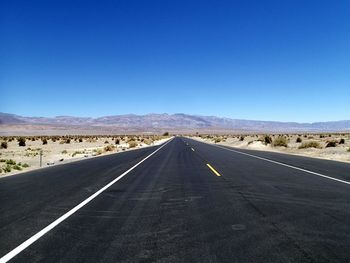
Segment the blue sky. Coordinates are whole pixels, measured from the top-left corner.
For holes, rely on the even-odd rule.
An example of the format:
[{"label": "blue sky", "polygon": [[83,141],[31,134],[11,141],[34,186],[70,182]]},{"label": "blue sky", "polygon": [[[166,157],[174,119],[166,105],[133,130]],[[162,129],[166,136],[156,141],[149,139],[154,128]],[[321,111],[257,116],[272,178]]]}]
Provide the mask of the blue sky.
[{"label": "blue sky", "polygon": [[350,119],[350,1],[306,1],[302,0],[282,1],[182,1],[178,0],[146,1],[20,1],[0,1],[0,84],[1,98],[0,111],[29,116],[54,116],[58,115],[97,116],[132,113],[138,114],[155,113],[182,113],[223,116],[232,118],[305,122]]}]

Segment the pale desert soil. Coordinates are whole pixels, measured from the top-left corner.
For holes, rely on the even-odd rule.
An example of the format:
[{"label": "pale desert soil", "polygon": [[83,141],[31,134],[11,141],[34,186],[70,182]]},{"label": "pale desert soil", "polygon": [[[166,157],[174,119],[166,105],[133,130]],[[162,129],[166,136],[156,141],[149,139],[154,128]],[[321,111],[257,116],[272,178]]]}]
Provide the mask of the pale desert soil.
[{"label": "pale desert soil", "polygon": [[[221,142],[216,142],[219,145],[229,146],[239,148],[284,153],[331,160],[346,162],[350,162],[350,134],[326,134],[322,135],[316,134],[301,135],[291,134],[287,135],[283,135],[287,138],[288,145],[287,147],[273,146],[273,142],[269,144],[265,144],[263,140],[264,135],[253,135],[243,136],[245,140],[241,141],[241,136],[221,136],[217,135],[203,136],[191,136],[192,139],[215,144],[215,138]],[[310,142],[314,141],[318,142],[321,148],[310,148],[300,149],[299,147],[304,143]],[[340,139],[345,139],[345,144],[336,143],[336,147],[325,147],[329,141],[335,141],[339,143]],[[279,135],[269,135],[272,139],[274,141]],[[299,136],[302,141],[297,143],[296,140]]]},{"label": "pale desert soil", "polygon": [[[115,139],[104,137],[100,137],[92,140],[85,139],[81,142],[72,140],[68,143],[62,143],[63,139],[55,142],[49,139],[47,144],[43,145],[42,140],[38,139],[36,141],[26,140],[26,146],[19,146],[17,140],[7,141],[8,149],[0,149],[0,167],[1,171],[0,176],[7,176],[40,168],[40,152],[42,152],[42,167],[44,167],[66,163],[97,156],[127,151],[161,144],[169,139],[169,137],[158,137],[154,139],[149,139],[144,142],[141,142],[141,138],[136,139],[137,146],[131,148],[127,142],[130,138],[126,137],[121,140],[119,144],[115,144]],[[16,161],[16,164],[20,163],[21,170],[14,169],[14,165],[11,165],[11,172],[5,172],[4,168],[7,166],[6,161],[11,160]],[[23,167],[23,164],[28,164],[30,167]]]}]

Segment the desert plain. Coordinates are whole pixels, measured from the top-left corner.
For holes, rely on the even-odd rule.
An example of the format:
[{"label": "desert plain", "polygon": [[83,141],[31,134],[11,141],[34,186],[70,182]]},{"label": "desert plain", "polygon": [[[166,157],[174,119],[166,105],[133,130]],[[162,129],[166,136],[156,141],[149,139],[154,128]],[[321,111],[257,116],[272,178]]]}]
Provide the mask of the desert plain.
[{"label": "desert plain", "polygon": [[6,136],[0,137],[0,177],[10,175],[45,167],[76,161],[83,159],[96,157],[101,155],[112,154],[156,145],[160,144],[169,139],[168,135],[112,135],[96,135],[91,136],[83,135],[75,135],[73,136]]},{"label": "desert plain", "polygon": [[236,135],[209,135],[211,134],[203,135],[187,135],[191,138],[208,143],[210,143],[244,149],[267,151],[298,155],[315,158],[346,162],[350,162],[350,133],[323,133],[321,134],[258,134]]}]

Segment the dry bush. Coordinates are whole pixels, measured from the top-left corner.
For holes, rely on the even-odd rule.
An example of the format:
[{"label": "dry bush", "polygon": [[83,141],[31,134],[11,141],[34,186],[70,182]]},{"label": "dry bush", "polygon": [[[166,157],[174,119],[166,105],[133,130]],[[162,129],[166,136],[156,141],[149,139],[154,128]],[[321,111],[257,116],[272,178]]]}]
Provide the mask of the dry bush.
[{"label": "dry bush", "polygon": [[1,142],[0,149],[7,149],[8,147],[8,145],[6,141],[2,141],[4,142]]},{"label": "dry bush", "polygon": [[96,155],[100,155],[104,152],[100,149],[95,149],[94,151]]},{"label": "dry bush", "polygon": [[130,140],[129,142],[128,140],[129,148],[133,148],[137,146],[138,145],[136,141],[132,140]]},{"label": "dry bush", "polygon": [[26,146],[26,139],[24,137],[20,137],[19,139],[18,137],[18,145],[23,147]]},{"label": "dry bush", "polygon": [[111,145],[107,145],[109,146],[105,146],[104,149],[106,152],[111,151],[115,150],[113,149],[115,148]]},{"label": "dry bush", "polygon": [[345,144],[345,139],[341,138],[339,142],[339,144]]},{"label": "dry bush", "polygon": [[148,145],[150,145],[154,142],[153,141],[152,139],[147,139],[149,138],[145,139],[144,138],[143,143],[144,143]]},{"label": "dry bush", "polygon": [[6,173],[7,172],[11,172],[12,168],[11,169],[11,165],[5,165],[7,166],[3,167],[3,171]]},{"label": "dry bush", "polygon": [[220,137],[216,137],[215,139],[214,137],[214,143],[217,143],[221,142],[221,138]]},{"label": "dry bush", "polygon": [[83,152],[79,151],[75,151],[72,155],[72,157],[74,157],[78,154],[83,154]]},{"label": "dry bush", "polygon": [[272,139],[271,136],[267,135],[264,135],[262,140],[267,146],[267,144],[271,144],[272,143]]},{"label": "dry bush", "polygon": [[284,136],[278,136],[275,140],[274,138],[273,145],[273,146],[277,146],[288,147],[288,141],[286,137]]},{"label": "dry bush", "polygon": [[301,143],[302,142],[302,138],[300,137],[299,136],[296,140],[296,143]]},{"label": "dry bush", "polygon": [[299,149],[312,148],[318,148],[318,149],[322,148],[321,146],[318,142],[314,141],[310,141],[308,142],[302,143],[299,147]]},{"label": "dry bush", "polygon": [[327,141],[326,148],[332,147],[336,147],[337,146],[337,142],[335,141],[329,141],[328,143]]}]

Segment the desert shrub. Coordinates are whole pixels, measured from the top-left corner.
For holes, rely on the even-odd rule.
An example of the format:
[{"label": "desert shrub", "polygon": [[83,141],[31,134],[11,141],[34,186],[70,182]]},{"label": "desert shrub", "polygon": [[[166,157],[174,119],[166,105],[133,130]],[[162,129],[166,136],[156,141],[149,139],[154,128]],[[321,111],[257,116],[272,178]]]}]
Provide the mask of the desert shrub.
[{"label": "desert shrub", "polygon": [[18,137],[18,145],[21,146],[26,146],[26,139],[24,137],[20,137],[19,139]]},{"label": "desert shrub", "polygon": [[152,139],[147,139],[149,138],[145,139],[144,138],[143,142],[148,145],[152,144],[153,140],[152,142]]},{"label": "desert shrub", "polygon": [[350,152],[350,148],[349,149],[348,147],[347,152]]},{"label": "desert shrub", "polygon": [[345,139],[341,138],[339,142],[339,144],[345,144]]},{"label": "desert shrub", "polygon": [[273,145],[274,146],[280,146],[287,147],[288,145],[288,141],[286,137],[284,136],[278,136],[275,140],[274,138]]},{"label": "desert shrub", "polygon": [[240,136],[239,141],[244,141],[245,137],[244,136]]},{"label": "desert shrub", "polygon": [[169,136],[169,132],[165,132],[164,131],[163,136]]},{"label": "desert shrub", "polygon": [[22,167],[18,165],[14,165],[12,168],[16,170],[22,170]]},{"label": "desert shrub", "polygon": [[8,145],[6,141],[2,141],[4,142],[1,142],[0,148],[3,149],[7,149],[8,147]]},{"label": "desert shrub", "polygon": [[78,154],[82,154],[82,152],[80,151],[76,151],[72,154],[72,158],[73,157]]},{"label": "desert shrub", "polygon": [[337,146],[337,142],[335,141],[330,141],[326,144],[326,148],[331,147],[336,147]]},{"label": "desert shrub", "polygon": [[296,140],[296,143],[301,143],[302,142],[302,138],[300,137],[299,136]]},{"label": "desert shrub", "polygon": [[323,138],[326,136],[322,134],[318,137]]},{"label": "desert shrub", "polygon": [[11,169],[11,165],[5,165],[7,166],[3,167],[3,171],[6,172],[11,172],[12,168]]},{"label": "desert shrub", "polygon": [[103,143],[108,144],[109,144],[109,141],[107,140]]},{"label": "desert shrub", "polygon": [[96,149],[93,151],[97,154],[95,155],[100,155],[104,152],[100,149]]},{"label": "desert shrub", "polygon": [[136,138],[132,136],[133,137],[128,138],[127,141],[128,142],[137,140],[136,139]]},{"label": "desert shrub", "polygon": [[137,146],[138,145],[136,141],[134,141],[132,140],[128,142],[129,146],[129,148],[133,148]]},{"label": "desert shrub", "polygon": [[214,139],[215,144],[216,143],[217,143],[221,142],[221,138],[217,137]]},{"label": "desert shrub", "polygon": [[66,151],[68,150],[64,150],[60,153],[65,154],[69,153]]},{"label": "desert shrub", "polygon": [[310,141],[308,142],[302,143],[299,147],[299,149],[312,148],[321,148],[321,146],[318,142],[314,141]]},{"label": "desert shrub", "polygon": [[6,164],[11,165],[16,165],[16,162],[14,160],[10,159],[8,159],[7,161],[6,159]]},{"label": "desert shrub", "polygon": [[263,140],[264,143],[267,144],[271,144],[272,143],[272,139],[271,136],[267,135],[264,135]]},{"label": "desert shrub", "polygon": [[66,139],[65,142],[66,144],[70,144],[71,140],[70,138]]},{"label": "desert shrub", "polygon": [[43,146],[44,145],[46,145],[48,143],[46,138],[42,139]]},{"label": "desert shrub", "polygon": [[105,145],[104,149],[106,152],[109,151],[113,151],[114,147],[110,145],[106,146]]},{"label": "desert shrub", "polygon": [[25,163],[21,165],[23,166],[21,167],[26,168],[30,166],[26,163]]},{"label": "desert shrub", "polygon": [[0,159],[0,162],[6,162],[6,159]]},{"label": "desert shrub", "polygon": [[116,145],[119,145],[120,143],[120,139],[116,139],[115,142]]},{"label": "desert shrub", "polygon": [[79,138],[78,142],[79,140],[79,143],[83,142],[83,139],[81,138]]}]

